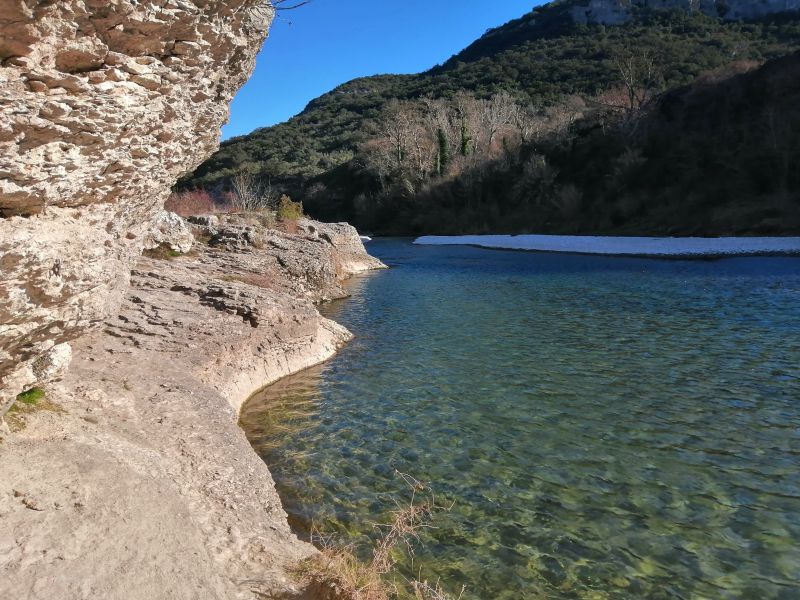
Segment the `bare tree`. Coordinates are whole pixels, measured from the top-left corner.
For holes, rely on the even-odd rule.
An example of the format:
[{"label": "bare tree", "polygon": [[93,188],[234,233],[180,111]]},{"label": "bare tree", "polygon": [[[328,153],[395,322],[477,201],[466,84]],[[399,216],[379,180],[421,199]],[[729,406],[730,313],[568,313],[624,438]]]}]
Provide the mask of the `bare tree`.
[{"label": "bare tree", "polygon": [[446,99],[426,97],[422,99],[422,103],[425,126],[431,138],[435,140],[435,150],[433,154],[433,169],[436,175],[443,176],[451,157],[451,149],[457,145],[459,137],[457,129],[453,125],[453,116],[450,104]]},{"label": "bare tree", "polygon": [[459,135],[459,151],[462,156],[467,156],[472,150],[473,154],[477,148],[478,142],[476,133],[478,129],[478,104],[474,96],[465,92],[458,92],[453,98],[452,102],[453,116]]},{"label": "bare tree", "polygon": [[565,133],[586,110],[586,103],[580,96],[574,95],[563,98],[561,102],[545,109],[545,115],[546,121],[545,125],[547,133]]},{"label": "bare tree", "polygon": [[237,173],[231,180],[232,192],[233,192],[232,203],[236,209],[243,212],[270,209],[274,209],[277,201],[277,196],[272,188],[271,181],[264,185],[263,181],[254,176],[252,173],[242,170]]},{"label": "bare tree", "polygon": [[543,120],[539,113],[533,105],[529,105],[515,104],[512,111],[511,120],[523,144],[527,143],[535,137],[537,137],[542,128]]},{"label": "bare tree", "polygon": [[627,95],[626,111],[630,118],[644,107],[658,91],[662,78],[661,72],[653,54],[649,49],[644,48],[638,51],[628,51],[620,53],[614,58],[615,65],[619,73],[621,82]]},{"label": "bare tree", "polygon": [[389,106],[386,114],[381,123],[381,130],[383,135],[391,145],[395,166],[398,171],[402,171],[406,159],[414,125],[412,113],[408,106],[400,102],[392,102]]},{"label": "bare tree", "polygon": [[508,92],[503,91],[496,94],[491,98],[480,103],[480,117],[483,133],[486,140],[486,151],[491,152],[495,138],[502,129],[511,124],[514,116],[516,103],[514,99]]},{"label": "bare tree", "polygon": [[382,194],[386,194],[389,188],[388,181],[393,169],[394,162],[391,144],[385,138],[381,137],[369,140],[360,147],[359,158],[360,165],[364,170],[377,178],[381,189]]},{"label": "bare tree", "polygon": [[410,164],[414,178],[419,182],[423,181],[428,177],[430,170],[430,166],[434,163],[436,154],[436,141],[431,131],[418,121],[410,128]]}]

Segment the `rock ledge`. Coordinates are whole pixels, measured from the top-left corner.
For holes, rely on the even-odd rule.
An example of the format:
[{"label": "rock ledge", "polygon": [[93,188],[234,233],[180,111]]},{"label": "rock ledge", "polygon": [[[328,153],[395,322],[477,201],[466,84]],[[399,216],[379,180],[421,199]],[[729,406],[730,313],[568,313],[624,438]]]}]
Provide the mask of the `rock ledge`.
[{"label": "rock ledge", "polygon": [[239,239],[239,246],[197,244],[191,255],[168,260],[141,258],[131,276],[131,287],[117,315],[104,322],[102,329],[73,342],[73,364],[63,380],[46,388],[48,402],[58,408],[24,414],[26,428],[5,438],[0,447],[0,597],[38,599],[104,598],[110,600],[312,598],[287,575],[287,568],[315,550],[292,535],[270,474],[237,425],[238,408],[248,396],[273,380],[326,360],[351,337],[346,329],[320,316],[313,303],[346,295],[341,282],[349,275],[384,266],[366,253],[353,227],[301,221],[294,235],[262,227],[249,217],[230,217],[222,219],[195,219],[195,233],[199,239]]}]

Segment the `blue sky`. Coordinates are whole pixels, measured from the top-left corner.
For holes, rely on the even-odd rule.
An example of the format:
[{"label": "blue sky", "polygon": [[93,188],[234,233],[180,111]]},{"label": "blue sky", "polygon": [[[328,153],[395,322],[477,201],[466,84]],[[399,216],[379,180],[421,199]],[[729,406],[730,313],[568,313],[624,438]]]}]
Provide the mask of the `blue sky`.
[{"label": "blue sky", "polygon": [[310,4],[293,11],[280,12],[260,55],[255,74],[234,99],[230,122],[223,130],[223,138],[246,134],[257,128],[282,122],[300,112],[309,101],[353,78],[384,73],[417,73],[443,62],[481,36],[486,30],[523,15],[542,2],[527,0],[315,0]]}]

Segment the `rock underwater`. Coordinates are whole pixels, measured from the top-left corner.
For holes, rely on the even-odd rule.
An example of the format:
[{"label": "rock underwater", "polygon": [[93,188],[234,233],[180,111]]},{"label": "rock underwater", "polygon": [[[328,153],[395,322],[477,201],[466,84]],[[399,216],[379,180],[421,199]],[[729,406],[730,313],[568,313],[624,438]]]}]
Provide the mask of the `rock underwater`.
[{"label": "rock underwater", "polygon": [[131,268],[174,182],[209,156],[218,147],[220,126],[227,120],[229,102],[254,69],[256,55],[268,31],[275,10],[264,0],[60,0],[0,0],[0,416],[18,392],[62,372],[69,353],[64,344],[98,325],[118,307],[128,286]]}]

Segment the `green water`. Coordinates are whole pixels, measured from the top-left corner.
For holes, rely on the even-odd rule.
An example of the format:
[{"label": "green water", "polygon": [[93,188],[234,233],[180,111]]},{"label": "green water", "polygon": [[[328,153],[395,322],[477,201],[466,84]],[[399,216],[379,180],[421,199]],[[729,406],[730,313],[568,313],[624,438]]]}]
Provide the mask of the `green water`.
[{"label": "green water", "polygon": [[241,420],[254,446],[269,464],[293,523],[300,531],[310,523],[349,542],[366,543],[404,489],[395,469],[431,483],[440,498],[455,502],[451,511],[439,514],[404,572],[440,581],[453,593],[465,585],[467,599],[800,599],[800,259],[731,259],[720,261],[665,261],[490,251],[464,247],[416,247],[403,240],[376,240],[368,248],[394,268],[351,281],[352,298],[326,307],[328,314],[351,329],[358,337],[327,365],[287,379],[261,393],[247,404]]}]

